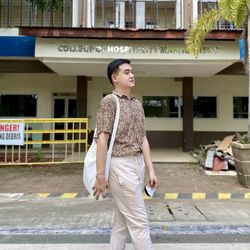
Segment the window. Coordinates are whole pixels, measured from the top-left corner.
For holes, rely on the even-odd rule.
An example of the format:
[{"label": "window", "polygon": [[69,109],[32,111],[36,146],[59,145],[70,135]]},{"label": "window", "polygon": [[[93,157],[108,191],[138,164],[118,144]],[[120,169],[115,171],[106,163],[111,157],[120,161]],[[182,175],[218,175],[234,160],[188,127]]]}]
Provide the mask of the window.
[{"label": "window", "polygon": [[9,117],[34,117],[36,116],[37,102],[37,95],[1,95],[0,93],[0,116]]},{"label": "window", "polygon": [[144,96],[143,99],[143,106],[146,118],[147,117],[178,117],[179,111],[179,98],[176,96],[171,97],[165,96]]},{"label": "window", "polygon": [[217,102],[216,97],[201,97],[195,96],[197,97],[193,97],[193,117],[196,118],[216,118],[217,116]]},{"label": "window", "polygon": [[[181,111],[182,101],[182,97],[174,96],[143,96],[143,106],[146,117],[182,117]],[[197,96],[193,98],[193,118],[217,118],[217,97],[205,97]]]},{"label": "window", "polygon": [[[201,16],[207,11],[214,9],[218,9],[218,0],[199,0],[198,5],[198,15]],[[216,29],[231,29],[229,30],[235,29],[235,27],[233,23],[229,22],[222,18],[221,18],[214,27]]]},{"label": "window", "polygon": [[233,110],[234,118],[248,118],[248,97],[233,97]]}]

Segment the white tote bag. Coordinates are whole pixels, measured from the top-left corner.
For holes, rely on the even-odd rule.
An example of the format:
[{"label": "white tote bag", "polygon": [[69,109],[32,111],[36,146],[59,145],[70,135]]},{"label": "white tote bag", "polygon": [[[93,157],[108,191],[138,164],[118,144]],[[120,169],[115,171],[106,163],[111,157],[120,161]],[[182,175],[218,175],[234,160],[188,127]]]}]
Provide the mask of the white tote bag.
[{"label": "white tote bag", "polygon": [[[91,195],[93,194],[93,190],[92,189],[95,183],[96,179],[96,151],[97,147],[96,136],[97,131],[95,130],[93,140],[91,145],[87,152],[84,160],[83,177],[83,182],[87,190]],[[111,161],[113,145],[114,145],[115,138],[119,120],[120,112],[120,105],[117,95],[112,95],[115,97],[116,103],[116,111],[115,120],[111,137],[109,148],[107,152],[106,162],[105,167],[105,176],[106,180],[108,180]]]}]

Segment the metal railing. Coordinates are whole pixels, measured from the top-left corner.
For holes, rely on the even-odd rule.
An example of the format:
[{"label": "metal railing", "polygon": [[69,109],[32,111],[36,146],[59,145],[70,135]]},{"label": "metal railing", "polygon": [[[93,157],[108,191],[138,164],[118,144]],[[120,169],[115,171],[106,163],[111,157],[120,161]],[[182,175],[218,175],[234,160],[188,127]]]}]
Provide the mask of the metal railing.
[{"label": "metal railing", "polygon": [[32,4],[26,0],[0,0],[0,27],[7,27],[30,26],[43,26],[66,27],[72,27],[72,0],[64,0],[64,8],[60,11],[48,12],[50,11],[42,11],[38,9]]},{"label": "metal railing", "polygon": [[[207,1],[205,0],[200,0],[198,3],[198,15],[201,16],[207,11],[213,9],[217,10],[218,8],[218,1],[216,0]],[[221,29],[234,30],[235,28],[234,24],[225,20],[226,19],[221,18],[214,26],[214,29]]]},{"label": "metal railing", "polygon": [[[177,1],[173,0],[159,1],[133,0],[103,0],[101,1],[96,1],[94,14],[95,12],[94,20],[91,26],[94,27],[117,28],[137,28],[137,22],[140,18],[140,15],[138,14],[138,10],[144,12],[142,16],[145,20],[140,20],[140,28],[147,29],[157,29],[176,28],[176,9]],[[144,28],[143,25],[144,22]]]},{"label": "metal railing", "polygon": [[86,152],[88,147],[88,118],[51,118],[47,119],[39,118],[34,119],[19,119],[15,120],[11,119],[6,119],[0,120],[0,124],[17,124],[23,121],[24,125],[24,141],[23,145],[0,145],[0,165],[33,165],[67,163],[82,163],[84,158],[84,152]]},{"label": "metal railing", "polygon": [[[137,12],[138,4],[143,3],[145,4],[144,9],[145,15],[147,18],[144,23],[144,29],[153,29],[176,28],[176,6],[177,2],[174,0],[158,1],[136,0],[99,0],[94,2],[90,1],[90,8],[94,9],[88,13],[91,20],[93,19],[92,27],[113,28],[136,28],[136,21],[139,17]],[[49,27],[47,26],[56,27],[72,27],[72,22],[73,0],[64,0],[64,8],[60,11],[41,11],[29,1],[25,0],[0,0],[0,28],[26,26]],[[82,19],[86,10],[81,9],[79,13]],[[120,18],[122,12],[122,8],[124,8],[124,17]],[[93,18],[91,13],[95,13]]]}]

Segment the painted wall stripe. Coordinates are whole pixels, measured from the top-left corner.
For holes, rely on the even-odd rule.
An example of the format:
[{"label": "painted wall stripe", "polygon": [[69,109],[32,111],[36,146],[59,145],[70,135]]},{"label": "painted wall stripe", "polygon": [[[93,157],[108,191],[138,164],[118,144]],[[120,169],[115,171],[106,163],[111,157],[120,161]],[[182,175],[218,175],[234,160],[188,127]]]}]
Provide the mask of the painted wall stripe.
[{"label": "painted wall stripe", "polygon": [[207,199],[218,199],[218,193],[207,193],[206,196]]},{"label": "painted wall stripe", "polygon": [[174,200],[178,198],[179,193],[165,193],[165,197],[163,198],[167,199]]},{"label": "painted wall stripe", "polygon": [[37,196],[40,198],[46,198],[51,194],[49,193],[37,193]]},{"label": "painted wall stripe", "polygon": [[74,198],[79,194],[77,193],[65,193],[61,195],[61,198]]},{"label": "painted wall stripe", "polygon": [[231,193],[218,193],[218,199],[231,199]]},{"label": "painted wall stripe", "polygon": [[250,199],[250,193],[245,193],[245,197],[244,195],[245,199]]},{"label": "painted wall stripe", "polygon": [[179,193],[178,198],[179,199],[192,199],[192,193]]},{"label": "painted wall stripe", "polygon": [[[215,193],[217,192],[211,193],[196,192],[192,193],[181,193],[170,192],[166,193],[156,193],[154,197],[153,198],[156,199],[174,200],[181,199],[191,199],[195,200],[212,199],[218,199],[222,200],[233,199],[250,199],[250,192],[246,192],[232,193],[227,192]],[[8,193],[0,193],[0,197],[2,196],[6,197],[15,198],[19,198],[25,196],[34,196],[38,198],[64,198],[68,199],[73,198],[91,198],[88,193],[84,192],[74,193],[49,193],[45,192],[43,193],[14,193],[16,194]],[[152,197],[147,196],[144,192],[143,197],[145,200],[150,199],[152,199]],[[112,198],[111,194],[109,193],[108,192],[106,198]]]},{"label": "painted wall stripe", "polygon": [[193,193],[192,195],[192,199],[206,199],[206,193]]},{"label": "painted wall stripe", "polygon": [[146,195],[146,193],[143,193],[143,199],[146,200],[152,199],[152,197]]},{"label": "painted wall stripe", "polygon": [[231,199],[244,199],[244,193],[232,193],[231,195]]}]

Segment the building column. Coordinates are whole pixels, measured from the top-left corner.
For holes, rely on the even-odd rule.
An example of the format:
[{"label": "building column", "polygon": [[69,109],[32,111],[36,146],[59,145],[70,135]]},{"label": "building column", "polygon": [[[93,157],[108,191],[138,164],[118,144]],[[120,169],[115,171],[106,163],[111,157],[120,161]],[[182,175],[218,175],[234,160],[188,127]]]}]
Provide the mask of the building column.
[{"label": "building column", "polygon": [[183,0],[176,0],[176,27],[174,28],[179,29],[183,28]]},{"label": "building column", "polygon": [[183,107],[182,113],[183,115],[183,150],[184,152],[188,152],[193,149],[194,134],[193,133],[193,78],[189,77],[184,77],[182,81],[182,87]]},{"label": "building column", "polygon": [[88,11],[87,7],[88,9],[87,5],[88,6],[87,0],[81,0],[81,11],[80,26],[83,27],[87,27],[87,18],[88,14],[87,9]]},{"label": "building column", "polygon": [[77,99],[76,104],[76,114],[77,118],[86,118],[87,116],[87,88],[88,78],[84,76],[77,76],[77,91],[76,95]]},{"label": "building column", "polygon": [[193,2],[192,11],[192,23],[194,23],[198,18],[198,0],[194,0]]},{"label": "building column", "polygon": [[145,2],[136,2],[136,28],[139,29],[145,29]]},{"label": "building column", "polygon": [[[183,14],[184,18],[183,22],[184,26],[183,28],[188,29],[192,26],[193,20],[193,5],[192,0],[187,0],[183,1]],[[195,2],[197,0],[193,1]]]},{"label": "building column", "polygon": [[87,5],[87,27],[90,28],[91,28],[95,26],[95,0],[88,0]]},{"label": "building column", "polygon": [[116,24],[115,22],[116,27],[124,29],[125,27],[125,2],[117,2],[116,5]]},{"label": "building column", "polygon": [[80,12],[81,8],[79,8],[80,6],[80,0],[73,0],[72,5],[72,26],[75,27],[79,27],[80,21]]},{"label": "building column", "polygon": [[[86,118],[87,116],[87,88],[88,78],[85,76],[77,76],[77,81],[76,106],[76,117],[79,118]],[[75,144],[74,151],[77,152],[78,152],[79,148],[79,144]],[[84,151],[84,146],[85,145],[81,144],[80,149],[81,152]],[[77,134],[79,133],[75,134],[75,139],[79,139],[79,134]],[[82,137],[84,135],[80,135],[81,139]],[[85,128],[83,127],[82,127],[83,129]]]}]

